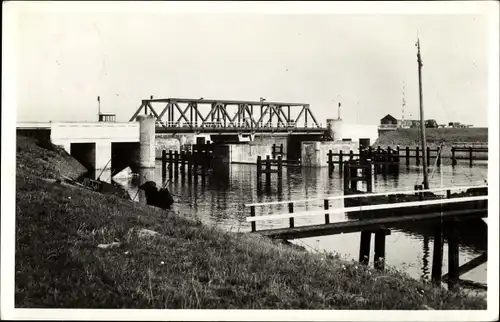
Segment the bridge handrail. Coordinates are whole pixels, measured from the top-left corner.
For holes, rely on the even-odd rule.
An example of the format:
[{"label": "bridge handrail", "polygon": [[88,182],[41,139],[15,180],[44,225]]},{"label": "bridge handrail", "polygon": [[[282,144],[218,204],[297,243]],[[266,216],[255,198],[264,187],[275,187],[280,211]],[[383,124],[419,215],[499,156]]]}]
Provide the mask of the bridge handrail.
[{"label": "bridge handrail", "polygon": [[260,206],[273,205],[295,203],[300,203],[312,201],[332,200],[345,199],[364,197],[385,196],[407,193],[419,193],[439,191],[454,190],[460,189],[479,188],[487,188],[487,185],[479,185],[477,186],[463,186],[445,187],[429,189],[417,190],[393,191],[374,193],[357,194],[345,195],[329,196],[321,198],[303,199],[299,200],[279,201],[270,202],[258,203],[245,204],[245,207]]},{"label": "bridge handrail", "polygon": [[487,200],[489,196],[484,196],[462,197],[461,198],[443,199],[420,201],[405,202],[375,205],[371,205],[347,207],[338,208],[329,210],[307,211],[291,213],[286,213],[246,217],[247,222],[267,220],[284,219],[289,218],[325,215],[326,214],[335,214],[353,212],[388,209],[412,207],[416,206],[431,205],[466,202],[473,201]]}]

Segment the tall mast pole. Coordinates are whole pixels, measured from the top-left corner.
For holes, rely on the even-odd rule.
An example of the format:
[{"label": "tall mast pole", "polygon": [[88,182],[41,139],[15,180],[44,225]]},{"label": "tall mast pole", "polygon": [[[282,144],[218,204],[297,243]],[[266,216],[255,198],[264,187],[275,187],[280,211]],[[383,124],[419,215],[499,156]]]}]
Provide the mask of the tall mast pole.
[{"label": "tall mast pole", "polygon": [[421,140],[422,149],[423,167],[423,172],[424,182],[423,180],[424,189],[429,189],[428,175],[427,166],[427,150],[426,143],[425,126],[423,105],[422,86],[421,68],[423,66],[420,53],[420,43],[418,37],[416,42],[417,50],[418,74],[419,82],[419,94],[420,116]]}]

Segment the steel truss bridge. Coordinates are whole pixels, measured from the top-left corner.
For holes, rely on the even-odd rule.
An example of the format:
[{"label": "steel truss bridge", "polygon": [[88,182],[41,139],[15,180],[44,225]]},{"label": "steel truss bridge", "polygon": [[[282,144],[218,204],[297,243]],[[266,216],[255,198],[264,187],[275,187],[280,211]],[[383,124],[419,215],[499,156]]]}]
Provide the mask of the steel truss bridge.
[{"label": "steel truss bridge", "polygon": [[323,134],[326,129],[319,125],[310,109],[309,104],[257,101],[214,100],[173,98],[161,99],[151,99],[144,100],[129,121],[135,121],[138,115],[153,115],[156,119],[156,133],[239,134],[276,133],[301,134]]}]

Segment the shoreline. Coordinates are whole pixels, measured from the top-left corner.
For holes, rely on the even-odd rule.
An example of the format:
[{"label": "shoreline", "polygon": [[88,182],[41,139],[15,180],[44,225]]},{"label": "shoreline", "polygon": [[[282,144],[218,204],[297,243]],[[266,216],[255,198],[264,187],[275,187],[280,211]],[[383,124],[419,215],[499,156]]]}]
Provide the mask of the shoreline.
[{"label": "shoreline", "polygon": [[[47,156],[48,162],[43,169],[34,164],[30,170],[24,164],[30,155],[45,153],[44,148],[28,143],[18,151],[16,182],[16,218],[18,225],[16,240],[16,307],[182,308],[295,309],[421,309],[427,307],[434,309],[486,309],[486,297],[466,295],[463,291],[453,292],[410,278],[405,273],[389,268],[383,273],[354,262],[339,259],[329,253],[317,254],[292,246],[284,247],[281,242],[250,234],[225,232],[215,227],[202,224],[195,214],[187,218],[175,213],[75,187],[55,183],[44,179],[57,179],[59,168],[74,168],[67,159],[55,168],[54,155]],[[118,245],[102,249],[99,245]]]}]

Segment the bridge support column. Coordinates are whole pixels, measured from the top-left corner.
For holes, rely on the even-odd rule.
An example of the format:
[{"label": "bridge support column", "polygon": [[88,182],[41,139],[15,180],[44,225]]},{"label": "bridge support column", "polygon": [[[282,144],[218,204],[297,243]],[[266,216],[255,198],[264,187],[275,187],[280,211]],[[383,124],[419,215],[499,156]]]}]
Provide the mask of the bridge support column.
[{"label": "bridge support column", "polygon": [[111,169],[111,155],[112,157],[111,148],[111,142],[109,141],[103,142],[99,142],[99,141],[95,143],[95,170]]},{"label": "bridge support column", "polygon": [[155,164],[155,120],[154,116],[150,115],[146,116],[142,115],[137,117],[139,124],[140,131],[139,138],[140,145],[139,164],[140,168],[154,168]]}]

